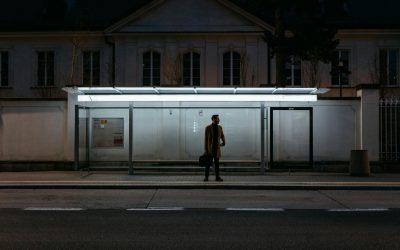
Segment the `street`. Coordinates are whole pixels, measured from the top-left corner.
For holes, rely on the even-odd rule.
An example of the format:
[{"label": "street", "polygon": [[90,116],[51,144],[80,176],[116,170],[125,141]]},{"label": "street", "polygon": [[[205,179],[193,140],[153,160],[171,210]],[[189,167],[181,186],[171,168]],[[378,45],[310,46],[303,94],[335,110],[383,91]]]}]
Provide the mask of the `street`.
[{"label": "street", "polygon": [[110,210],[54,211],[28,211],[13,209],[2,209],[0,213],[0,249],[400,249],[400,210],[366,212],[337,212],[318,210],[256,211],[230,211],[214,209],[191,209],[174,211],[142,210],[144,211]]},{"label": "street", "polygon": [[35,189],[2,189],[0,193],[0,249],[400,249],[400,191],[342,190],[308,191],[283,190],[179,190],[157,189],[145,190]]},{"label": "street", "polygon": [[93,209],[119,209],[163,207],[204,208],[208,209],[221,208],[269,208],[292,209],[363,209],[400,208],[400,191],[348,190],[233,190],[187,189],[0,189],[0,208],[14,208],[23,209],[32,207],[45,208],[70,208]]}]

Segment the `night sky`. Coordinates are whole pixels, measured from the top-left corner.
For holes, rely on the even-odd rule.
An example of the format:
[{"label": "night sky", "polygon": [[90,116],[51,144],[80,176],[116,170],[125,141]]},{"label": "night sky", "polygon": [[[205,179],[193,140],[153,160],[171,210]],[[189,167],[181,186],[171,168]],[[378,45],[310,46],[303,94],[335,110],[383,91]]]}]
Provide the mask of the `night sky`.
[{"label": "night sky", "polygon": [[348,7],[351,12],[356,16],[362,18],[378,17],[381,18],[391,18],[400,19],[399,11],[400,7],[400,1],[396,0],[350,0],[348,3]]},{"label": "night sky", "polygon": [[[400,27],[400,1],[396,0],[348,0],[347,8],[351,17],[344,21],[344,22],[362,26],[376,26],[389,24],[388,27]],[[6,0],[2,0],[0,11],[0,32],[5,28],[11,30],[15,27],[32,26],[38,27],[38,26],[51,23],[50,20],[45,18],[48,13],[48,8],[46,8],[46,3],[54,4],[57,0],[16,0],[10,1]],[[149,0],[65,0],[67,11],[72,10],[74,5],[80,3],[86,11],[84,17],[101,28],[106,27],[135,11],[139,7],[143,6],[143,3],[151,2]],[[71,23],[71,20],[65,20],[60,14],[53,15],[59,19],[52,23]],[[246,4],[247,0],[236,0],[236,2],[241,2]]]}]

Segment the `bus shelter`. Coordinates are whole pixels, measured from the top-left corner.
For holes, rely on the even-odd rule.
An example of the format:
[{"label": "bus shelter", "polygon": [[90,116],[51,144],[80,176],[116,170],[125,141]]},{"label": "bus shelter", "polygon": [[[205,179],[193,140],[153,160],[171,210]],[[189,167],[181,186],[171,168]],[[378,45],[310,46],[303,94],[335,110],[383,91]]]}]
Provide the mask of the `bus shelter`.
[{"label": "bus shelter", "polygon": [[326,89],[306,88],[224,88],[186,87],[69,87],[64,89],[69,93],[69,108],[74,107],[73,121],[74,133],[74,153],[75,169],[89,168],[101,165],[128,167],[130,175],[134,173],[135,163],[154,163],[171,165],[184,163],[189,166],[196,166],[198,158],[204,151],[204,128],[211,123],[211,116],[219,113],[227,142],[222,151],[221,163],[228,165],[232,163],[253,163],[261,171],[278,166],[280,162],[302,163],[312,167],[313,161],[313,103],[317,102],[317,95],[329,91]]}]

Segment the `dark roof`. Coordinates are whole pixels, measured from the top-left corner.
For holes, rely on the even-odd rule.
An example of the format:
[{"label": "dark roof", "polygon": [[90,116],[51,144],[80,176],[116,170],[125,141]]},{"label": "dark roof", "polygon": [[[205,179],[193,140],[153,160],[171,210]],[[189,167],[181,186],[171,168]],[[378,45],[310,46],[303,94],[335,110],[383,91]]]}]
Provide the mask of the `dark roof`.
[{"label": "dark roof", "polygon": [[[57,31],[80,30],[102,31],[109,26],[127,16],[152,1],[150,0],[11,0],[4,0],[0,9],[0,32],[15,31]],[[348,0],[347,7],[347,17],[343,17],[331,20],[342,28],[400,28],[400,15],[397,13],[400,8],[400,3],[396,0]],[[230,0],[234,3],[251,13],[262,19],[268,23],[273,24],[273,20],[272,15],[269,11],[262,8],[257,8],[256,4],[250,5],[248,0]]]},{"label": "dark roof", "polygon": [[149,0],[54,0],[13,0],[2,4],[2,8],[0,8],[0,31],[58,31],[81,30],[102,31],[107,27],[132,13],[150,2]]}]

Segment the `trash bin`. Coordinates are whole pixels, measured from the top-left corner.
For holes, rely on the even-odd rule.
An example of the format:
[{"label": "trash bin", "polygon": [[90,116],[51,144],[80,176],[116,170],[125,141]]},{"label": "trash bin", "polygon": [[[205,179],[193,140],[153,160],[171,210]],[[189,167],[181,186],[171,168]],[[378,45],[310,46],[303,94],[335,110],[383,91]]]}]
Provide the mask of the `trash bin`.
[{"label": "trash bin", "polygon": [[351,150],[351,158],[349,170],[351,176],[369,176],[370,174],[370,167],[368,157],[368,150]]}]

